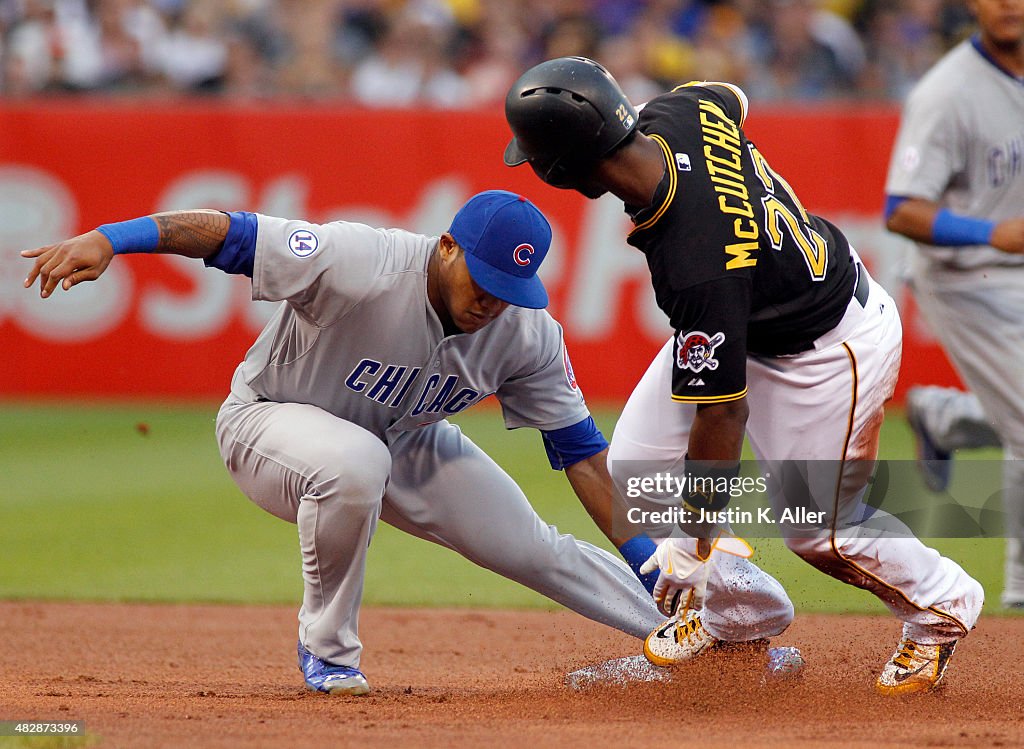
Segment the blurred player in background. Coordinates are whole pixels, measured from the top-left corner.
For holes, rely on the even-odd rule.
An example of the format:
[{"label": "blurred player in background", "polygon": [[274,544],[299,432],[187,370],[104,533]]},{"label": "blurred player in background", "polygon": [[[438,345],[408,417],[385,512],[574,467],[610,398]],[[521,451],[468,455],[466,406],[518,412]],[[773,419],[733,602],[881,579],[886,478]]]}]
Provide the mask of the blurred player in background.
[{"label": "blurred player in background", "polygon": [[967,4],[978,20],[979,33],[950,51],[914,88],[906,103],[887,178],[886,227],[916,241],[910,285],[921,312],[971,392],[935,387],[914,388],[908,393],[907,414],[918,441],[918,453],[927,485],[939,492],[949,483],[951,454],[956,449],[1000,445],[1004,446],[1003,503],[1006,519],[1006,558],[1002,605],[1024,607],[1024,305],[1024,143],[1024,0],[970,0]]},{"label": "blurred player in background", "polygon": [[[210,267],[251,277],[254,299],[284,301],[238,367],[215,425],[222,456],[235,483],[261,508],[298,526],[304,588],[299,620],[298,660],[308,689],[335,694],[365,694],[370,688],[361,670],[358,624],[367,549],[379,518],[404,531],[455,550],[473,562],[527,586],[585,616],[642,638],[662,619],[646,589],[628,567],[610,553],[561,533],[541,520],[513,480],[447,419],[493,394],[502,406],[506,426],[540,429],[552,467],[562,471],[586,507],[610,507],[615,491],[606,466],[607,444],[590,415],[569,364],[560,326],[544,309],[549,298],[536,272],[549,248],[551,229],[545,217],[525,198],[503,191],[488,191],[472,197],[457,213],[449,230],[437,238],[339,221],[321,225],[242,212],[176,211],[107,225],[69,240],[21,253],[35,260],[25,287],[38,279],[42,297],[100,276],[116,254],[142,252],[168,253],[201,259]],[[415,643],[415,621],[395,621],[393,638]],[[395,570],[394,574],[423,575],[423,569]],[[792,619],[791,605],[780,630]]]},{"label": "blurred player in background", "polygon": [[[885,403],[893,393],[900,365],[902,333],[896,305],[883,288],[872,280],[839,228],[807,212],[791,188],[743,132],[748,98],[736,85],[694,82],[652,99],[638,113],[605,68],[583,57],[550,60],[526,71],[512,86],[506,100],[506,116],[514,136],[504,154],[509,166],[527,163],[544,183],[595,198],[609,192],[621,200],[634,225],[627,241],[646,255],[657,301],[675,330],[632,393],[613,434],[609,463],[614,478],[632,461],[665,461],[690,478],[737,477],[745,435],[769,482],[769,494],[777,519],[791,502],[810,502],[827,512],[828,522],[784,535],[788,548],[830,576],[875,593],[903,623],[902,639],[876,682],[885,695],[930,690],[939,684],[957,643],[974,625],[984,601],[981,586],[956,563],[924,545],[903,524],[891,523],[895,538],[856,527],[865,514],[863,499],[876,456]],[[644,652],[653,660],[685,660],[706,649],[708,642],[744,639],[745,621],[722,618],[715,608],[734,594],[727,589],[709,583],[702,607],[679,614],[648,636]],[[689,541],[672,537],[660,543],[652,561],[666,578],[678,576],[677,551]],[[729,500],[706,490],[683,495],[684,504],[699,509],[720,506]],[[828,154],[806,154],[826,163]]]}]

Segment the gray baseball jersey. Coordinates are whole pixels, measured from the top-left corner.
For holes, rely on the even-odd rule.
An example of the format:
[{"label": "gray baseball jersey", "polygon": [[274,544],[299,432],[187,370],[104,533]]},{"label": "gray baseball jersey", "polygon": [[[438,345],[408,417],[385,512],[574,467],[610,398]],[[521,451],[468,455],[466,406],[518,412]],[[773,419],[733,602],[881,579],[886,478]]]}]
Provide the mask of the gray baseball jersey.
[{"label": "gray baseball jersey", "polygon": [[[920,80],[907,100],[892,157],[885,192],[891,196],[916,197],[938,202],[955,213],[995,221],[1019,217],[1024,211],[1024,86],[985,57],[970,39],[955,47]],[[989,247],[938,247],[922,244],[923,255],[931,260],[957,269],[994,265],[1024,265],[1024,256],[1007,254]]]},{"label": "gray baseball jersey", "polygon": [[[1007,550],[1002,603],[1024,606],[1024,396],[1020,376],[1024,366],[1024,256],[1001,252],[988,246],[933,246],[920,243],[911,284],[919,307],[971,393],[948,391],[948,397],[924,397],[921,417],[938,444],[946,448],[983,446],[990,442],[983,427],[994,426],[1004,444],[1003,504],[1006,515]],[[989,59],[977,38],[960,43],[932,68],[916,86],[908,99],[891,161],[886,190],[888,196],[917,197],[933,201],[960,215],[997,221],[1024,216],[1024,83]],[[971,424],[972,415],[986,424]]]},{"label": "gray baseball jersey", "polygon": [[472,335],[446,336],[426,294],[427,261],[438,238],[344,222],[318,225],[260,215],[258,221],[257,251],[252,281],[254,300],[286,301],[247,354],[234,377],[231,391],[240,398],[307,403],[355,423],[388,443],[396,434],[444,419],[496,393],[508,426],[552,430],[575,424],[589,415],[569,364],[559,324],[545,311],[510,306],[494,321]]},{"label": "gray baseball jersey", "polygon": [[[235,371],[231,394],[218,414],[217,435],[225,465],[246,496],[269,512],[298,525],[305,593],[299,615],[299,640],[310,652],[331,663],[358,668],[362,649],[357,627],[367,552],[378,518],[411,534],[451,548],[476,563],[523,584],[592,619],[642,638],[661,621],[653,600],[629,568],[610,553],[561,533],[543,521],[511,478],[446,418],[496,393],[508,426],[554,430],[580,423],[589,415],[565,352],[561,328],[546,311],[511,306],[476,333],[447,336],[427,296],[427,266],[438,238],[341,222],[323,225],[259,216],[252,284],[257,300],[286,300]],[[394,574],[420,574],[404,568]]]}]

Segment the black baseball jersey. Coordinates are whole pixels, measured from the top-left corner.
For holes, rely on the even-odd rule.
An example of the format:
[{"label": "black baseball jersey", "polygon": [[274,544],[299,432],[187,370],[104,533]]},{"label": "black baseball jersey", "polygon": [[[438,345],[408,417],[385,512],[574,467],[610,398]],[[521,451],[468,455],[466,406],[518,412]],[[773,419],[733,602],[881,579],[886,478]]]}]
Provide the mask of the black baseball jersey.
[{"label": "black baseball jersey", "polygon": [[792,355],[811,348],[813,341],[839,324],[854,292],[857,274],[846,238],[830,223],[806,211],[786,181],[774,171],[742,130],[746,97],[730,84],[689,84],[649,101],[640,113],[638,128],[662,148],[668,167],[649,207],[626,207],[636,224],[627,241],[646,254],[659,307],[667,314],[676,333],[672,399],[685,402],[712,403],[741,399],[746,393],[746,354],[765,356]]}]

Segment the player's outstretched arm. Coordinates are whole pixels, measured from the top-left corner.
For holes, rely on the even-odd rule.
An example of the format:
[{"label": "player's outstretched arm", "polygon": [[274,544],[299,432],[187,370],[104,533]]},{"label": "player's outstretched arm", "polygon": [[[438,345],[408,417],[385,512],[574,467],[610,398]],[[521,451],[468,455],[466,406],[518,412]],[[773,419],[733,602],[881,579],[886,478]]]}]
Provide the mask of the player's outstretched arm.
[{"label": "player's outstretched arm", "polygon": [[35,261],[23,285],[28,289],[39,279],[41,298],[49,297],[58,284],[66,291],[81,282],[95,280],[106,270],[114,255],[139,252],[174,254],[195,258],[208,258],[221,249],[231,224],[228,215],[214,209],[167,212],[115,224],[110,224],[61,242],[21,252],[21,256]]}]

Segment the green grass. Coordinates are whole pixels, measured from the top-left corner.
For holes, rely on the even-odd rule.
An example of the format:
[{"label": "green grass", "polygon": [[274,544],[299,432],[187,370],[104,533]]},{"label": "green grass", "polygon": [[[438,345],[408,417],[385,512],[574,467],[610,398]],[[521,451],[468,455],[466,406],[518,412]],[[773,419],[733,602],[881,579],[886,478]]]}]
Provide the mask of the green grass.
[{"label": "green grass", "polygon": [[101,738],[95,735],[75,736],[58,735],[50,736],[39,735],[41,736],[20,736],[10,737],[0,736],[0,749],[86,749],[97,745]]},{"label": "green grass", "polygon": [[[28,405],[0,403],[0,598],[298,603],[301,589],[296,528],[263,512],[240,494],[221,464],[212,430],[217,405]],[[365,592],[366,603],[425,606],[553,607],[534,592],[476,567],[449,551],[381,525],[370,551]],[[541,516],[561,530],[609,548],[574,496],[562,474],[549,469],[536,431],[504,431],[498,411],[484,409],[461,416],[459,425],[519,482]],[[758,563],[784,582],[800,611],[883,611],[874,597],[828,578],[797,559],[776,538],[756,542]],[[987,587],[992,607],[1001,586],[1002,542],[998,540],[938,539],[935,546],[958,561]],[[883,431],[883,456],[910,459],[912,451],[909,433],[898,413],[893,413]],[[600,410],[595,415],[607,435],[614,423],[615,410]]]}]

